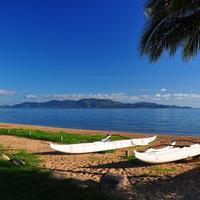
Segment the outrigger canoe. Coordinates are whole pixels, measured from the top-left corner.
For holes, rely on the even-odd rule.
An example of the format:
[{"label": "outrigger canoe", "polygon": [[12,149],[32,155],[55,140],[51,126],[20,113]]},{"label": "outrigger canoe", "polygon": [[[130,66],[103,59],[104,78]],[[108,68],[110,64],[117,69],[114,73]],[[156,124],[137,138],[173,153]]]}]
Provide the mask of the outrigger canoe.
[{"label": "outrigger canoe", "polygon": [[55,150],[66,153],[73,154],[89,153],[96,152],[111,150],[129,147],[140,145],[139,146],[149,145],[148,144],[156,139],[156,136],[152,136],[154,137],[151,137],[135,139],[120,140],[114,141],[109,141],[106,139],[104,139],[104,140],[91,143],[87,143],[71,144],[58,144],[50,143],[50,147]]},{"label": "outrigger canoe", "polygon": [[146,152],[158,152],[159,150],[159,152],[168,150],[173,148],[176,143],[175,141],[173,142],[169,145],[165,147],[161,148],[151,148],[145,151]]},{"label": "outrigger canoe", "polygon": [[134,149],[135,157],[138,159],[144,162],[155,164],[165,163],[170,162],[181,160],[191,157],[192,157],[200,155],[200,144],[194,144],[187,147],[177,147],[169,148],[168,146],[168,149],[154,151],[138,152],[135,150]]}]

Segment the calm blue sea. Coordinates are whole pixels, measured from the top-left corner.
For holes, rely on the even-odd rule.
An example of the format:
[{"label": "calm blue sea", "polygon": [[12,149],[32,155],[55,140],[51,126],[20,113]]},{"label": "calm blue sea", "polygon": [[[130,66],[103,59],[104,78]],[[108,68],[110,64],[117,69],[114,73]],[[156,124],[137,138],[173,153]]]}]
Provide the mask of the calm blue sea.
[{"label": "calm blue sea", "polygon": [[24,124],[41,125],[48,126],[69,128],[88,129],[106,130],[119,131],[131,132],[152,133],[171,134],[184,135],[200,135],[200,109],[0,109],[0,122],[17,123]]}]

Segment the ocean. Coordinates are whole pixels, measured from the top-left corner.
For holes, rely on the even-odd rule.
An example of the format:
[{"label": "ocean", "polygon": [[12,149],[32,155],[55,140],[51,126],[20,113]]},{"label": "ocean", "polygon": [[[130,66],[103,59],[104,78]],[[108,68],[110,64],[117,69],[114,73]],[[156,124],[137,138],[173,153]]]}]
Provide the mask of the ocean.
[{"label": "ocean", "polygon": [[0,122],[25,124],[38,125],[57,127],[80,129],[105,130],[111,131],[130,132],[153,133],[165,134],[188,135],[200,135],[200,109],[12,109],[8,109],[4,108],[0,110]]}]

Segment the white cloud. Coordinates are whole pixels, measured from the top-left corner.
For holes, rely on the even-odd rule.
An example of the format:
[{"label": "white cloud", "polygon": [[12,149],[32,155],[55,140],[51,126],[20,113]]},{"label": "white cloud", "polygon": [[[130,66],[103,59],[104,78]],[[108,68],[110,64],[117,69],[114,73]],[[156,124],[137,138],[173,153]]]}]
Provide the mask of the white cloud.
[{"label": "white cloud", "polygon": [[175,98],[182,99],[200,99],[200,94],[196,93],[175,93],[173,94]]},{"label": "white cloud", "polygon": [[158,92],[155,96],[159,98],[161,98],[163,96],[159,93]]},{"label": "white cloud", "polygon": [[164,98],[168,98],[171,97],[171,94],[169,93],[163,95]]},{"label": "white cloud", "polygon": [[15,94],[15,91],[8,90],[2,89],[0,89],[0,97],[9,96],[11,96]]},{"label": "white cloud", "polygon": [[167,91],[166,88],[162,88],[161,91],[162,92],[166,92]]},{"label": "white cloud", "polygon": [[25,96],[25,99],[29,101],[37,101],[39,102],[51,100],[79,100],[85,98],[109,99],[117,101],[126,102],[135,102],[144,101],[171,104],[176,104],[180,105],[183,104],[187,105],[191,102],[195,100],[200,100],[200,93],[165,93],[159,92],[154,94],[134,95],[130,95],[126,93],[118,92],[120,93],[90,93],[86,94],[82,93],[74,94],[51,94],[41,95],[29,94]]},{"label": "white cloud", "polygon": [[149,95],[129,95],[125,93],[93,93],[85,94],[82,93],[78,94],[55,94],[39,95],[35,95],[29,94],[24,97],[29,100],[40,101],[50,100],[54,99],[61,100],[79,100],[85,98],[90,98],[107,99],[111,99],[117,101],[123,101],[128,102],[146,100],[153,98]]},{"label": "white cloud", "polygon": [[36,95],[33,95],[30,94],[26,95],[26,98],[29,99],[36,99],[40,96]]}]

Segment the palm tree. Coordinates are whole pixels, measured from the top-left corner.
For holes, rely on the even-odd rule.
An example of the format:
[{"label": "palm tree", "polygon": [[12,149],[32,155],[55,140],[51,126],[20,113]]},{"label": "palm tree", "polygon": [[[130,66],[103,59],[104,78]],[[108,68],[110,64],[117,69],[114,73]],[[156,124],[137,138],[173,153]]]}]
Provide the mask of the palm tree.
[{"label": "palm tree", "polygon": [[140,48],[142,55],[147,55],[152,63],[155,61],[161,56],[164,51],[167,51],[170,55],[174,55],[178,48],[182,48],[182,56],[185,61],[196,55],[200,48],[200,0],[148,0],[145,9],[146,22],[141,40]]}]

